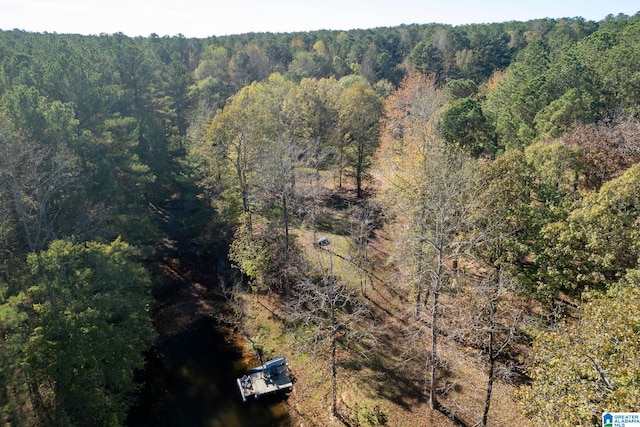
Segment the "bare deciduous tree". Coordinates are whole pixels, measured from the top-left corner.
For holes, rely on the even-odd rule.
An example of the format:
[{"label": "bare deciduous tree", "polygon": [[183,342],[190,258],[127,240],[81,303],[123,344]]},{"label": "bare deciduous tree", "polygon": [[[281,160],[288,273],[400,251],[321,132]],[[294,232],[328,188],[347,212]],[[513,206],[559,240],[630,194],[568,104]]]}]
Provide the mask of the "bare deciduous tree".
[{"label": "bare deciduous tree", "polygon": [[61,147],[54,148],[40,145],[20,137],[5,120],[0,125],[0,182],[10,201],[16,218],[23,232],[24,238],[30,251],[39,251],[59,233],[58,227],[63,206],[68,197],[65,190],[73,181],[77,173],[77,164],[74,155]]},{"label": "bare deciduous tree", "polygon": [[470,278],[468,285],[461,294],[462,302],[455,311],[452,336],[457,341],[478,350],[478,362],[486,374],[485,397],[481,412],[481,418],[478,424],[484,427],[488,426],[488,418],[495,381],[501,378],[507,378],[512,370],[501,362],[501,358],[509,352],[518,339],[518,326],[523,314],[523,310],[519,303],[515,281],[499,266],[487,269],[478,269],[479,273]]},{"label": "bare deciduous tree", "polygon": [[[449,288],[457,273],[456,265],[460,257],[468,253],[478,237],[468,231],[473,227],[472,217],[476,204],[476,183],[473,177],[475,165],[471,159],[445,145],[437,131],[436,124],[445,99],[433,80],[410,74],[399,90],[387,100],[381,148],[378,153],[379,175],[383,190],[383,198],[394,238],[391,258],[400,271],[407,272],[405,276],[415,293],[415,326],[422,332],[426,323],[430,329],[430,354],[426,374],[429,378],[429,404],[432,409],[440,409],[437,397],[439,371],[441,366],[438,343],[440,318],[443,312],[441,297]],[[423,304],[429,316],[423,318]]]},{"label": "bare deciduous tree", "polygon": [[295,296],[288,306],[288,321],[303,337],[308,346],[315,356],[328,355],[331,384],[331,411],[333,415],[339,417],[338,402],[338,386],[339,346],[343,345],[348,353],[354,350],[353,343],[368,344],[373,340],[373,324],[370,318],[368,309],[358,298],[355,292],[331,274],[331,253],[328,270],[322,273],[318,280],[308,279],[301,282],[296,288]]},{"label": "bare deciduous tree", "polygon": [[371,236],[378,225],[379,212],[379,208],[374,202],[368,202],[352,208],[350,220],[351,254],[351,262],[358,267],[360,290],[362,296],[366,296],[367,283],[371,283],[371,273],[370,269],[372,265],[369,254],[369,249]]},{"label": "bare deciduous tree", "polygon": [[638,143],[640,135],[640,122],[636,117],[612,126],[591,124],[579,124],[573,132],[562,137],[563,141],[570,146],[575,146],[580,148],[579,160],[585,177],[584,185],[589,189],[598,189],[607,181],[619,176],[626,170],[640,160],[640,144]]}]

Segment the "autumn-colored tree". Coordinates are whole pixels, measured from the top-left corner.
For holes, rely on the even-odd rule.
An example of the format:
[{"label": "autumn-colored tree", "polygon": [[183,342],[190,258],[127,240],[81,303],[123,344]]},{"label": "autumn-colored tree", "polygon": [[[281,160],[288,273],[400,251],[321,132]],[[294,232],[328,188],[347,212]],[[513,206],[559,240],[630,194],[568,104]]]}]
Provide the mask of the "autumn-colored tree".
[{"label": "autumn-colored tree", "polygon": [[302,77],[313,78],[319,79],[330,75],[332,68],[332,59],[325,44],[321,39],[314,44],[312,51],[307,51],[301,50],[295,53],[293,60],[289,65],[289,71],[294,73]]},{"label": "autumn-colored tree", "polygon": [[237,50],[230,58],[229,67],[230,77],[237,88],[249,85],[253,82],[258,82],[268,77],[271,72],[285,70],[275,70],[271,68],[272,65],[268,56],[264,49],[256,43],[249,43]]},{"label": "autumn-colored tree", "polygon": [[297,183],[299,171],[305,163],[307,154],[297,139],[292,127],[290,111],[285,108],[290,103],[295,101],[296,84],[275,73],[263,84],[255,100],[263,114],[252,119],[258,121],[260,134],[254,136],[258,145],[256,169],[256,211],[270,221],[267,238],[272,239],[278,235],[283,247],[278,252],[281,256],[271,256],[277,265],[273,267],[275,271],[280,271],[281,285],[288,294],[290,290],[290,280],[295,274],[294,267],[297,263],[293,262],[293,237],[291,229],[297,195]]},{"label": "autumn-colored tree", "polygon": [[640,362],[637,356],[640,346],[637,337],[640,307],[640,271],[631,269],[625,277],[611,287],[605,294],[590,293],[583,306],[579,308],[578,319],[569,319],[557,330],[542,333],[534,340],[531,365],[528,372],[532,379],[532,386],[526,386],[520,391],[526,413],[542,424],[552,423],[563,426],[587,425],[600,426],[603,412],[612,411],[623,412],[640,405],[640,394],[637,384],[640,379]]},{"label": "autumn-colored tree", "polygon": [[216,108],[222,108],[229,94],[233,92],[233,85],[229,73],[229,53],[227,49],[221,46],[217,46],[211,45],[206,48],[202,55],[200,62],[194,71],[193,76],[195,81],[192,89],[200,98],[200,104],[210,105]]},{"label": "autumn-colored tree", "polygon": [[[381,143],[376,155],[376,166],[375,174],[381,187],[380,197],[385,208],[398,208],[392,211],[399,221],[409,218],[402,213],[405,208],[404,198],[409,196],[421,186],[426,184],[422,176],[412,168],[428,157],[428,146],[433,143],[432,128],[439,118],[440,112],[445,102],[444,92],[438,90],[434,79],[426,77],[418,73],[412,73],[405,77],[401,86],[386,99],[384,118],[382,122]],[[399,271],[408,286],[414,287],[416,310],[419,310],[422,302],[424,277],[420,267],[421,263],[413,263]],[[423,172],[424,167],[417,170]],[[399,242],[404,239],[398,237]]]},{"label": "autumn-colored tree", "polygon": [[303,79],[290,100],[284,107],[293,133],[306,154],[310,166],[317,172],[329,168],[331,162],[330,157],[336,157],[335,140],[339,139],[338,128],[338,100],[343,89],[333,77],[326,79]]},{"label": "autumn-colored tree", "polygon": [[[268,126],[267,117],[271,117],[274,113],[264,96],[265,86],[255,83],[244,88],[233,97],[225,108],[216,114],[208,125],[204,141],[192,147],[192,156],[201,174],[201,184],[207,191],[213,204],[224,217],[228,224],[232,226],[236,225],[241,221],[238,235],[232,255],[241,256],[253,252],[247,249],[258,244],[252,240],[257,238],[254,231],[268,232],[262,226],[254,230],[254,219],[261,199],[258,187],[258,168],[261,156],[266,150]],[[263,279],[257,279],[256,274],[263,274],[267,272],[250,269],[245,272],[262,284]],[[241,268],[246,263],[241,259],[233,259]]]},{"label": "autumn-colored tree", "polygon": [[378,145],[379,135],[378,125],[382,112],[383,102],[373,89],[370,84],[364,81],[357,81],[345,88],[338,100],[339,126],[344,146],[343,151],[345,155],[346,165],[350,168],[355,179],[357,197],[362,199],[364,182],[372,161],[374,153]]},{"label": "autumn-colored tree", "polygon": [[640,161],[640,122],[636,119],[630,119],[622,123],[611,125],[583,124],[576,127],[574,131],[563,136],[562,140],[567,144],[579,148],[579,159],[584,177],[584,186],[589,190],[597,190],[606,182],[621,175],[626,169]]},{"label": "autumn-colored tree", "polygon": [[[433,80],[414,76],[408,78],[386,105],[389,120],[385,122],[381,147],[378,152],[380,181],[384,192],[383,201],[389,215],[394,238],[392,259],[399,270],[409,272],[407,284],[415,288],[417,327],[423,330],[421,298],[423,291],[428,302],[429,351],[428,364],[429,401],[431,409],[439,409],[437,390],[441,366],[438,343],[440,320],[444,310],[440,298],[449,288],[456,274],[455,261],[472,246],[471,240],[459,239],[460,236],[470,236],[471,214],[475,200],[475,183],[473,179],[473,162],[461,153],[446,146],[432,126],[441,106],[438,102],[439,93]],[[421,83],[415,86],[408,84],[411,78]]]}]

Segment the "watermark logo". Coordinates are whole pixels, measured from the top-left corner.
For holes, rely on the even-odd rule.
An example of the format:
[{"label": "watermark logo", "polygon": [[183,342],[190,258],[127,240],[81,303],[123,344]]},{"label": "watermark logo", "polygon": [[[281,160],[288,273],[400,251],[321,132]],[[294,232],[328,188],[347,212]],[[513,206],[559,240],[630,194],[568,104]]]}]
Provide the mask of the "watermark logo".
[{"label": "watermark logo", "polygon": [[602,414],[602,427],[640,427],[640,413],[636,412],[628,412],[620,413],[614,412],[610,413],[608,412]]}]

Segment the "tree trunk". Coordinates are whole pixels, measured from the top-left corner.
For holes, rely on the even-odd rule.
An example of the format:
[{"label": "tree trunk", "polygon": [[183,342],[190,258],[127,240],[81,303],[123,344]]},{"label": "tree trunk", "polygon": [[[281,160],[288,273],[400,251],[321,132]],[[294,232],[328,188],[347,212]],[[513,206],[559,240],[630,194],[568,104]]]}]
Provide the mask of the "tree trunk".
[{"label": "tree trunk", "polygon": [[342,189],[342,178],[344,167],[344,146],[341,146],[340,149],[339,153],[338,170],[338,188]]},{"label": "tree trunk", "polygon": [[[289,248],[290,244],[289,239],[290,239],[289,232],[289,218],[287,198],[287,194],[286,190],[282,192],[283,221],[284,223],[285,239],[284,246],[285,268],[289,268]],[[289,273],[287,272],[283,275],[284,279],[284,285],[286,297],[288,299],[290,295],[289,277]]]},{"label": "tree trunk", "polygon": [[[332,392],[332,400],[331,409],[334,416],[338,417],[337,402],[337,338],[337,332],[339,328],[338,320],[336,316],[336,300],[335,296],[337,281],[331,277],[332,261],[330,261],[330,271],[328,286],[330,287],[329,309],[331,333],[331,370]],[[330,256],[330,260],[332,259],[332,253]]]},{"label": "tree trunk", "polygon": [[[497,308],[497,301],[491,296],[489,300],[490,307],[488,323],[489,337],[487,350],[489,363],[485,402],[483,410],[481,425],[483,427],[487,427],[487,420],[490,407],[493,386],[495,374],[496,355],[495,344],[495,319]],[[495,276],[496,286],[499,286],[500,276],[499,268],[496,268]]]},{"label": "tree trunk", "polygon": [[332,402],[331,406],[332,414],[337,417],[338,416],[337,405],[337,375],[336,352],[337,343],[336,345],[336,339],[334,338],[331,345],[331,355],[332,389]]},{"label": "tree trunk", "polygon": [[438,366],[437,345],[437,322],[438,316],[437,312],[438,308],[438,303],[439,291],[434,289],[433,296],[431,322],[431,335],[430,376],[430,384],[429,405],[431,409],[438,409],[438,403],[436,394],[437,386],[437,370]]},{"label": "tree trunk", "polygon": [[422,294],[421,296],[422,290],[422,286],[419,282],[416,285],[416,296],[415,303],[414,316],[417,321],[420,317],[421,307],[421,302]]},{"label": "tree trunk", "polygon": [[357,194],[357,198],[363,198],[362,185],[362,177],[364,166],[365,148],[363,142],[358,142],[358,148],[356,170],[356,180]]},{"label": "tree trunk", "polygon": [[[485,402],[483,412],[481,424],[482,427],[486,427],[491,400],[493,384],[494,380],[495,364],[495,358],[490,357],[489,364],[487,385],[486,392]],[[493,335],[493,333],[490,334]]]}]

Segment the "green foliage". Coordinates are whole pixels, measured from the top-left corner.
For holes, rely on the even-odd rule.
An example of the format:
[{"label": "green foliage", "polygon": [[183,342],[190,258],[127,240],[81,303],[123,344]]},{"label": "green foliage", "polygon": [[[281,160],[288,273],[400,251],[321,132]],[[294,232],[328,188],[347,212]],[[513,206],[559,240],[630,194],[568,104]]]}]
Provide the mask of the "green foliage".
[{"label": "green foliage", "polygon": [[603,289],[620,279],[628,269],[636,268],[638,261],[639,224],[640,200],[637,189],[640,188],[640,165],[635,165],[620,177],[607,183],[596,193],[591,194],[584,198],[577,209],[573,210],[565,221],[551,222],[542,232],[542,236],[550,242],[547,255],[549,260],[547,281],[565,289],[581,289],[592,288]]},{"label": "green foliage", "polygon": [[528,415],[533,417],[542,425],[553,424],[563,426],[588,425],[599,426],[602,412],[613,411],[623,412],[640,405],[640,396],[638,385],[640,378],[640,360],[638,356],[640,345],[637,337],[640,326],[640,272],[632,269],[623,280],[611,287],[605,295],[591,295],[581,309],[579,321],[567,321],[558,331],[542,333],[535,339],[532,352],[533,360],[529,373],[533,381],[531,386],[524,387],[521,394]]},{"label": "green foliage", "polygon": [[42,417],[57,425],[115,425],[124,423],[132,392],[136,389],[133,381],[134,371],[142,367],[144,361],[142,355],[155,337],[149,317],[149,278],[145,269],[131,258],[136,255],[126,243],[117,240],[108,245],[89,242],[82,246],[63,241],[53,241],[48,250],[28,256],[27,262],[30,272],[24,281],[29,285],[28,294],[33,311],[31,318],[32,329],[24,351],[24,365],[30,383],[39,386],[33,388],[37,394],[34,398],[42,404]]},{"label": "green foliage", "polygon": [[478,179],[485,181],[487,185],[485,189],[488,200],[492,202],[491,206],[501,209],[498,215],[513,224],[518,224],[529,216],[528,212],[531,202],[531,192],[534,171],[527,162],[523,152],[515,151],[510,151],[499,157],[493,162],[484,163],[478,173]]},{"label": "green foliage", "polygon": [[28,139],[38,143],[56,147],[73,146],[77,133],[78,122],[75,117],[75,112],[72,104],[59,101],[50,102],[40,94],[37,88],[19,85],[12,88],[3,97],[6,114],[11,120],[14,127],[18,129]]},{"label": "green foliage", "polygon": [[[129,402],[133,369],[143,363],[140,354],[153,337],[147,319],[147,277],[128,246],[119,240],[106,245],[118,235],[151,248],[159,232],[149,208],[174,195],[177,181],[193,178],[182,159],[190,149],[189,167],[195,167],[205,196],[229,231],[240,224],[232,240],[230,258],[257,288],[276,288],[284,276],[303,266],[288,227],[315,209],[323,170],[354,177],[360,197],[376,150],[381,150],[378,160],[399,174],[393,183],[400,190],[387,200],[399,220],[408,215],[424,224],[434,219],[428,193],[419,191],[449,186],[445,178],[422,168],[436,160],[430,151],[441,138],[487,159],[473,179],[484,186],[471,195],[490,207],[480,225],[497,227],[501,241],[481,255],[515,271],[533,295],[555,296],[560,289],[611,288],[638,261],[637,167],[619,175],[634,163],[633,132],[616,133],[620,124],[639,112],[640,22],[637,17],[613,16],[597,24],[579,18],[454,27],[432,24],[340,32],[324,31],[284,34],[246,34],[197,40],[180,37],[129,38],[122,34],[86,36],[0,31],[1,162],[0,219],[0,295],[0,424],[121,424]],[[403,261],[412,283],[425,283],[433,252],[425,252],[419,262]],[[535,143],[571,132],[576,125],[584,130],[578,151],[557,143]],[[392,95],[386,125],[387,148],[378,147],[378,120],[382,111],[381,96]],[[578,187],[598,190],[605,181],[620,177],[580,201]],[[404,92],[391,90],[410,71]],[[416,70],[435,76],[425,84],[414,74]],[[407,253],[424,249],[407,237]],[[367,409],[359,422],[379,423]],[[579,124],[600,122],[596,132]],[[446,175],[453,180],[462,171],[455,167]],[[29,248],[28,274],[21,264]],[[572,388],[574,402],[584,389]],[[613,154],[601,146],[616,147]]]},{"label": "green foliage", "polygon": [[511,147],[526,146],[535,141],[550,137],[556,137],[572,129],[576,124],[601,121],[616,123],[637,112],[638,99],[637,68],[640,47],[638,33],[639,23],[622,23],[620,29],[603,28],[581,39],[565,36],[545,37],[529,44],[518,53],[514,62],[509,66],[506,77],[487,93],[485,108],[494,119],[500,145]]},{"label": "green foliage", "polygon": [[478,173],[477,180],[485,183],[479,196],[488,211],[480,211],[487,216],[480,225],[501,234],[500,253],[494,255],[503,266],[514,268],[521,285],[537,297],[546,297],[553,296],[562,288],[551,284],[547,272],[556,265],[558,254],[549,248],[553,245],[546,234],[550,223],[564,221],[569,215],[577,198],[576,185],[579,170],[576,159],[577,151],[568,147],[561,143],[538,143],[527,148],[526,152],[510,151],[500,156],[494,161],[483,164]]},{"label": "green foliage", "polygon": [[497,149],[494,130],[483,113],[482,108],[480,103],[470,98],[465,98],[454,101],[444,113],[440,125],[442,135],[446,142],[468,152],[474,157],[485,156],[491,157],[496,153]]},{"label": "green foliage", "polygon": [[357,406],[352,421],[354,426],[359,427],[375,427],[387,425],[388,421],[388,417],[386,413],[381,409],[379,405],[376,405],[372,408],[365,406],[361,407]]},{"label": "green foliage", "polygon": [[593,101],[590,95],[575,88],[571,88],[559,98],[551,102],[537,113],[535,117],[536,127],[540,138],[557,137],[573,129],[576,123],[588,123],[592,118],[592,109]]},{"label": "green foliage", "polygon": [[0,422],[7,424],[11,423],[29,425],[28,416],[24,414],[22,408],[27,402],[28,391],[27,386],[27,375],[22,364],[24,357],[24,350],[28,335],[27,321],[28,317],[25,311],[27,300],[25,293],[21,292],[16,295],[9,295],[9,286],[0,282],[0,412]]},{"label": "green foliage", "polygon": [[344,145],[340,149],[341,163],[346,164],[355,178],[357,197],[363,197],[363,187],[367,172],[372,163],[374,153],[378,145],[378,130],[376,126],[380,119],[383,106],[382,101],[367,82],[357,81],[347,87],[341,94],[337,102],[338,114],[338,124]]},{"label": "green foliage", "polygon": [[247,214],[245,214],[245,219],[235,233],[234,240],[231,244],[229,251],[229,258],[241,272],[249,278],[251,288],[258,290],[264,290],[268,281],[267,276],[270,269],[270,260],[266,242],[253,235],[248,223],[249,219]]},{"label": "green foliage", "polygon": [[419,44],[416,47],[412,52],[409,60],[413,68],[421,73],[434,75],[439,82],[442,79],[444,71],[443,66],[443,59],[441,54],[437,47],[432,44],[433,43],[423,41]]},{"label": "green foliage", "polygon": [[537,200],[544,203],[551,210],[561,208],[564,203],[569,202],[577,190],[580,171],[578,159],[578,150],[563,143],[554,141],[537,143],[526,148],[525,153],[528,163],[534,168],[537,187],[533,188]]},{"label": "green foliage", "polygon": [[455,99],[470,98],[478,94],[478,86],[473,80],[469,79],[454,79],[447,82],[445,86],[447,90],[451,95]]},{"label": "green foliage", "polygon": [[[481,259],[497,265],[513,265],[519,272],[528,270],[527,256],[532,252],[537,239],[537,231],[541,225],[537,223],[535,212],[537,204],[532,203],[532,190],[534,186],[535,172],[532,165],[528,163],[524,153],[517,151],[510,151],[498,157],[492,162],[483,163],[476,173],[476,180],[486,183],[478,195],[482,208],[475,220],[480,228],[492,230],[491,238],[499,237],[494,241],[498,246],[495,252],[489,247],[489,253],[481,253]],[[529,275],[522,274],[523,279]]]},{"label": "green foliage", "polygon": [[514,36],[521,33],[527,24],[521,26],[513,25],[510,29],[507,23],[497,25],[472,25],[461,27],[452,27],[440,25],[435,25],[426,32],[423,40],[415,46],[408,57],[408,61],[414,70],[434,76],[439,83],[452,79],[469,79],[479,82],[486,80],[495,70],[504,69],[510,62],[515,50]]}]

